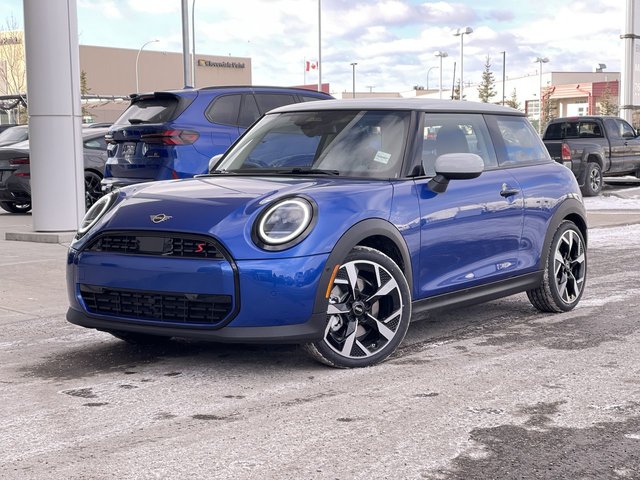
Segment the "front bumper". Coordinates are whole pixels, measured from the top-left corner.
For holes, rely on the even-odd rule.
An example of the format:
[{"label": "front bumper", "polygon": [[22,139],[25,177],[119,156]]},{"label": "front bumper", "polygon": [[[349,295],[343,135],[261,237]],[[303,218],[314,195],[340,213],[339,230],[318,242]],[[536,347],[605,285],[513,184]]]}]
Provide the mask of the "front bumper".
[{"label": "front bumper", "polygon": [[[326,309],[315,305],[318,288],[328,255],[319,255],[282,259],[229,261],[225,260],[168,258],[93,252],[79,252],[70,248],[67,264],[67,283],[70,307],[66,317],[71,323],[101,330],[114,330],[231,342],[296,343],[321,338],[326,324]],[[196,299],[200,296],[225,296],[232,299],[228,314],[219,320],[208,324],[185,319],[153,317],[149,312],[161,312],[165,307],[162,298],[183,296]],[[87,289],[124,292],[128,303],[122,307],[96,308],[97,303],[87,297]],[[106,295],[99,301],[121,303],[120,297]],[[141,298],[140,305],[131,305],[131,297]]]}]

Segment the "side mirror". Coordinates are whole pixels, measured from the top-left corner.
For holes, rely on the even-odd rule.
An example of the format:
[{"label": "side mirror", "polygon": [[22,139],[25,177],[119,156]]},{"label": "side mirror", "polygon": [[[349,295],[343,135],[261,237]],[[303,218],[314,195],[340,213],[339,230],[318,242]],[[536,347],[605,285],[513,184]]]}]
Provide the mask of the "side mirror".
[{"label": "side mirror", "polygon": [[475,154],[469,153],[451,153],[439,156],[436,160],[435,165],[436,176],[429,181],[428,186],[434,193],[443,193],[446,189],[450,180],[460,180],[477,178],[484,171],[484,163],[481,157]]},{"label": "side mirror", "polygon": [[209,160],[208,169],[210,173],[221,158],[222,158],[223,154],[218,154],[214,156]]}]

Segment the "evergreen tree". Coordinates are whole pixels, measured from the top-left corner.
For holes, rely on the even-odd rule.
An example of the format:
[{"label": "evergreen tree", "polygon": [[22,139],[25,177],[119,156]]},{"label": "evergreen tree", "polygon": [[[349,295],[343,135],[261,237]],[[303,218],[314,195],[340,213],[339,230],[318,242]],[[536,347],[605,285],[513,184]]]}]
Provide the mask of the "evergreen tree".
[{"label": "evergreen tree", "polygon": [[515,109],[520,109],[520,104],[517,99],[516,90],[514,87],[510,99],[509,99],[505,101],[505,105]]},{"label": "evergreen tree", "polygon": [[488,103],[492,97],[494,97],[497,93],[495,89],[495,79],[493,73],[490,69],[491,65],[490,61],[490,57],[487,55],[480,85],[478,87],[478,91],[479,99],[484,103]]}]

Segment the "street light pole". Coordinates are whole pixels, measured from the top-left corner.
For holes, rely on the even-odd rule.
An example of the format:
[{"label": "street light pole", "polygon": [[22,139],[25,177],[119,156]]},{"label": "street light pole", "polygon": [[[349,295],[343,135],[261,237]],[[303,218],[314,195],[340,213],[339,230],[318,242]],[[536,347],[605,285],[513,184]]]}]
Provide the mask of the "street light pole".
[{"label": "street light pole", "polygon": [[502,63],[502,104],[504,107],[505,103],[505,99],[506,77],[506,51],[502,51]]},{"label": "street light pole", "polygon": [[158,39],[154,39],[143,44],[140,48],[137,54],[136,59],[135,71],[136,77],[136,93],[139,93],[139,71],[138,67],[139,63],[139,58],[141,53],[145,46],[151,43],[159,42],[159,40]]},{"label": "street light pole", "polygon": [[541,134],[542,132],[542,102],[543,98],[542,89],[542,64],[550,61],[547,57],[536,57],[533,63],[539,63],[539,105],[538,128],[538,133]]},{"label": "street light pole", "polygon": [[357,64],[356,62],[352,62],[351,64],[352,68],[352,79],[353,83],[352,92],[352,98],[354,98],[356,97],[355,78],[355,67]]},{"label": "street light pole", "polygon": [[439,98],[442,99],[442,74],[443,76],[442,69],[442,62],[443,58],[447,57],[449,53],[441,51],[435,51],[435,56],[439,57],[439,64],[440,62],[439,71],[440,76],[439,79]]},{"label": "street light pole", "polygon": [[464,100],[463,89],[464,91],[463,70],[463,39],[465,34],[471,34],[474,30],[470,27],[463,27],[465,28],[460,28],[455,31],[454,36],[460,36],[460,100]]}]

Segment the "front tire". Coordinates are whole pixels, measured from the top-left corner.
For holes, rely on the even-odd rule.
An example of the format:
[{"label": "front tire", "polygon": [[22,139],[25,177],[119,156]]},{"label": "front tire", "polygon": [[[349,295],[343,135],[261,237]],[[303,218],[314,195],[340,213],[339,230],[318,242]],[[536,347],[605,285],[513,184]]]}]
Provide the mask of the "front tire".
[{"label": "front tire", "polygon": [[315,359],[329,366],[340,368],[353,368],[370,366],[381,362],[394,352],[403,339],[407,331],[411,316],[411,296],[405,276],[396,263],[380,251],[366,247],[358,246],[352,250],[341,265],[331,288],[327,314],[327,323],[322,340],[304,345],[305,350]]},{"label": "front tire", "polygon": [[603,188],[603,180],[602,171],[600,165],[594,162],[589,162],[587,165],[587,171],[586,175],[585,184],[582,190],[583,196],[595,196],[599,195]]},{"label": "front tire", "polygon": [[539,287],[527,292],[528,297],[533,306],[543,312],[564,312],[572,310],[579,302],[584,290],[587,271],[587,260],[586,245],[582,233],[572,221],[563,221],[555,232],[550,248],[544,271],[544,277]]}]

